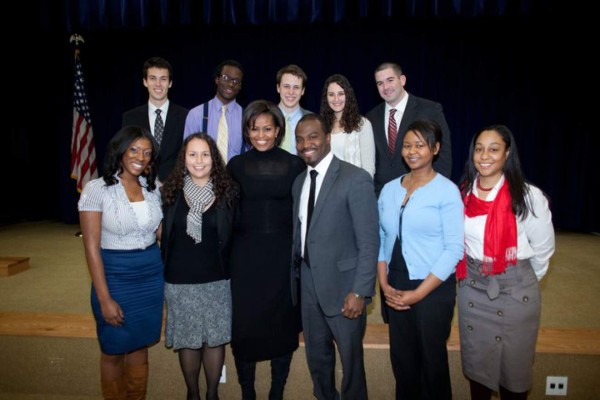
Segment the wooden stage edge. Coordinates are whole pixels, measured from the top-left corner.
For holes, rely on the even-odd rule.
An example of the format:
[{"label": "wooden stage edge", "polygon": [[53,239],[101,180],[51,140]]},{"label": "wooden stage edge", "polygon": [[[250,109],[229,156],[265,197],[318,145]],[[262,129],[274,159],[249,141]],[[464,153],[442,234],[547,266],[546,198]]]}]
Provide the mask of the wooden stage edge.
[{"label": "wooden stage edge", "polygon": [[[58,313],[10,312],[0,312],[0,335],[13,336],[28,336],[96,339],[95,323],[92,315],[80,314]],[[541,353],[591,355],[600,355],[600,329],[541,327],[538,337],[536,352]],[[368,324],[363,346],[367,349],[389,349],[387,325],[383,324]],[[460,351],[460,346],[457,326],[453,325],[448,344],[448,351]],[[303,344],[301,336],[301,346]]]}]

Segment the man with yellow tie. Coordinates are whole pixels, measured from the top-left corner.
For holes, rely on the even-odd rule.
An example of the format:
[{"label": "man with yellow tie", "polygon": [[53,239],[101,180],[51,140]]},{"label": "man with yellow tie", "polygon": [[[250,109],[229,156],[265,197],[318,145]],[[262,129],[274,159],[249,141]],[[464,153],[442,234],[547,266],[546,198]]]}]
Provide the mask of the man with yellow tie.
[{"label": "man with yellow tie", "polygon": [[301,108],[299,103],[304,94],[307,77],[306,73],[297,65],[292,64],[282,67],[278,72],[276,78],[276,87],[280,97],[280,101],[278,105],[285,118],[286,128],[284,139],[280,145],[281,148],[293,154],[296,154],[295,131],[296,126],[301,117],[312,112]]},{"label": "man with yellow tie", "polygon": [[216,94],[214,98],[207,102],[199,105],[190,110],[186,119],[183,138],[198,132],[206,132],[216,141],[218,149],[224,160],[229,161],[232,157],[245,152],[245,145],[243,140],[241,124],[243,109],[237,102],[236,98],[242,88],[243,72],[241,64],[234,60],[225,60],[216,67],[214,75],[214,80],[216,87]]}]

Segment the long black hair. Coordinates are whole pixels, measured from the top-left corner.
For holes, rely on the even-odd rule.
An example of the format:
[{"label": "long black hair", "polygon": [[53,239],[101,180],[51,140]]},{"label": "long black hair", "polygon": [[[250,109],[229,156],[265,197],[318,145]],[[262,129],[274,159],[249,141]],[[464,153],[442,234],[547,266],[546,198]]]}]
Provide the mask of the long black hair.
[{"label": "long black hair", "polygon": [[157,166],[158,158],[158,146],[156,141],[149,131],[139,126],[125,126],[118,131],[108,144],[104,162],[104,171],[103,178],[108,186],[116,184],[118,181],[114,175],[119,175],[123,172],[122,161],[123,156],[128,150],[132,143],[140,138],[144,138],[150,141],[152,148],[152,152],[151,159],[146,170],[141,175],[146,177],[147,189],[152,192],[156,187]]},{"label": "long black hair", "polygon": [[499,135],[505,144],[508,154],[503,169],[504,175],[509,187],[512,209],[516,216],[526,218],[529,212],[534,212],[527,203],[526,197],[529,192],[526,179],[522,170],[516,142],[512,133],[509,128],[504,125],[492,125],[483,129],[473,136],[469,149],[469,155],[464,170],[460,185],[461,193],[464,198],[472,189],[473,182],[478,177],[478,172],[473,161],[473,157],[477,140],[482,133],[486,131],[494,131]]}]

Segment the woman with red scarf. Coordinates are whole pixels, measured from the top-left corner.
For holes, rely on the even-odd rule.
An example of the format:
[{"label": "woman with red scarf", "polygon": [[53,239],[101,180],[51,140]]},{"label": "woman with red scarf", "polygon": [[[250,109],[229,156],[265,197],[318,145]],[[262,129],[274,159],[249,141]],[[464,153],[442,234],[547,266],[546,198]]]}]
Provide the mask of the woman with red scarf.
[{"label": "woman with red scarf", "polygon": [[465,258],[457,265],[459,324],[463,372],[470,381],[471,398],[475,400],[490,399],[493,391],[499,391],[501,400],[525,399],[532,384],[532,367],[540,319],[541,303],[539,281],[547,271],[550,258],[554,251],[554,233],[548,201],[540,189],[527,183],[523,175],[513,135],[506,126],[496,125],[484,129],[473,138],[460,188],[465,206]]}]

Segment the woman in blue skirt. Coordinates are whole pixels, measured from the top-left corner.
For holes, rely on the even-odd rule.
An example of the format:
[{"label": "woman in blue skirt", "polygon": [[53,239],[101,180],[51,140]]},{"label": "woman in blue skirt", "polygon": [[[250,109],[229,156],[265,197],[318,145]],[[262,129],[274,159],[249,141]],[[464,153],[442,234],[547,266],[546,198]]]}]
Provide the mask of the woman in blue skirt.
[{"label": "woman in blue skirt", "polygon": [[78,205],[88,268],[92,279],[91,304],[97,327],[97,333],[101,351],[100,363],[102,390],[105,399],[145,399],[148,371],[148,347],[160,339],[163,303],[163,264],[156,240],[162,217],[160,194],[156,187],[156,144],[150,133],[139,127],[128,126],[121,129],[109,143],[105,158],[104,177],[89,181],[81,195]]}]

